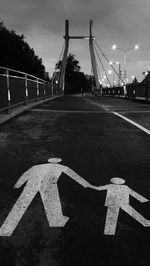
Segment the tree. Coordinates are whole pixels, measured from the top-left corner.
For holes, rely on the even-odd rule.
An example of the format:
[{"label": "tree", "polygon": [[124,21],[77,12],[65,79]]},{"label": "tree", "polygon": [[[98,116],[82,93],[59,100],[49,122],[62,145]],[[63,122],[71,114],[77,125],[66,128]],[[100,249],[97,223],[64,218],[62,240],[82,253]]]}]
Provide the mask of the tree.
[{"label": "tree", "polygon": [[20,35],[16,35],[15,31],[10,31],[5,27],[3,22],[1,20],[0,22],[0,52],[1,66],[10,68],[14,69],[34,75],[40,78],[44,78],[45,70],[45,68],[42,63],[42,59],[37,56],[34,51],[28,44],[25,40],[24,34]]},{"label": "tree", "polygon": [[[88,82],[84,73],[82,72],[80,72],[81,66],[80,68],[79,62],[76,58],[75,60],[75,55],[71,54],[69,54],[67,60],[65,76],[65,94],[72,93],[79,93],[81,92],[81,88],[85,91],[88,86]],[[60,61],[56,64],[56,68],[54,69],[60,70],[61,68],[61,61]]]},{"label": "tree", "polygon": [[147,70],[146,72],[143,72],[144,75],[144,79],[140,82],[143,84],[145,84],[150,83],[150,71]]},{"label": "tree", "polygon": [[67,59],[66,72],[67,75],[71,74],[75,72],[79,72],[81,68],[79,65],[79,61],[75,59],[75,55],[71,54],[70,53]]}]

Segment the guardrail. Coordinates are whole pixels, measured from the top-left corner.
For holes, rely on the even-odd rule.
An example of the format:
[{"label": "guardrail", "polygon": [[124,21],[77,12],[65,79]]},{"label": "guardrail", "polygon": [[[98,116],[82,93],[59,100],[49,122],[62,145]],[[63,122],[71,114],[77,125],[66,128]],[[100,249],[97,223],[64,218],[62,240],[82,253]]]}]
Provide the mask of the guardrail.
[{"label": "guardrail", "polygon": [[[111,96],[124,97],[130,99],[135,99],[139,100],[150,101],[150,84],[146,83],[147,84],[141,83],[137,83],[135,84],[128,84],[127,83],[126,88],[121,87],[117,87],[103,88],[102,93],[105,96]],[[126,94],[125,92],[126,90]]]},{"label": "guardrail", "polygon": [[54,85],[52,86],[51,82],[48,82],[42,79],[36,77],[27,73],[8,68],[2,67],[0,65],[0,111],[8,110],[9,113],[10,109],[18,105],[24,104],[29,105],[27,104],[33,101],[38,101],[42,99],[56,95],[62,94],[62,92],[58,87]]},{"label": "guardrail", "polygon": [[120,96],[118,97],[124,96],[124,91],[123,87],[106,87],[102,89],[102,94],[105,96]]}]

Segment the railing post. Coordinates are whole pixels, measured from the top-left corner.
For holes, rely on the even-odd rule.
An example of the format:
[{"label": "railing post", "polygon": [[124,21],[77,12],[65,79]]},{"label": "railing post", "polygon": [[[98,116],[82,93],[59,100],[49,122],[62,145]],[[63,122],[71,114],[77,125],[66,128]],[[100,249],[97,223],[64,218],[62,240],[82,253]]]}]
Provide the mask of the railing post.
[{"label": "railing post", "polygon": [[26,106],[28,103],[28,87],[27,74],[25,74],[25,92],[26,102]]},{"label": "railing post", "polygon": [[50,87],[51,93],[52,98],[54,94],[54,87],[53,80]]},{"label": "railing post", "polygon": [[9,75],[9,71],[10,70],[6,69],[6,80],[7,90],[8,104],[8,113],[10,113],[10,109],[11,105],[10,100],[11,100],[10,95],[10,84]]},{"label": "railing post", "polygon": [[38,78],[36,79],[37,85],[37,102],[39,99],[39,89]]},{"label": "railing post", "polygon": [[46,95],[46,82],[44,80],[44,98]]}]

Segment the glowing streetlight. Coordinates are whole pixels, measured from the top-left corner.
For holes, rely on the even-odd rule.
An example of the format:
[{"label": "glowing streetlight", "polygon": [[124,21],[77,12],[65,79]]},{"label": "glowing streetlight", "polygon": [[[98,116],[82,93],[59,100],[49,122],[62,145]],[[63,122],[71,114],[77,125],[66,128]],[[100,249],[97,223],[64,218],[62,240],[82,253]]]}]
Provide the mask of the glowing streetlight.
[{"label": "glowing streetlight", "polygon": [[108,74],[112,74],[112,70],[108,70]]},{"label": "glowing streetlight", "polygon": [[133,47],[130,48],[126,50],[117,46],[115,43],[113,46],[112,44],[112,49],[114,50],[118,49],[124,51],[122,52],[126,52],[132,50],[132,49],[137,50],[139,49],[139,45],[137,44]]},{"label": "glowing streetlight", "polygon": [[126,64],[126,57],[128,52],[132,50],[138,50],[139,49],[139,45],[137,43],[135,46],[125,50],[125,49],[118,47],[115,43],[113,46],[112,44],[112,49],[115,50],[117,49],[122,51],[124,56],[123,60],[124,64],[124,80],[126,84],[126,72],[125,68]]},{"label": "glowing streetlight", "polygon": [[[119,65],[119,78],[120,76],[120,65],[118,61],[114,62],[113,61],[109,61],[109,65],[113,66],[114,65]],[[113,69],[113,87],[115,82],[114,81],[115,76],[114,69],[113,67]],[[108,72],[110,75],[112,72],[110,69]],[[118,86],[120,82],[121,81],[118,81]],[[115,47],[117,46],[115,45],[114,45]]]},{"label": "glowing streetlight", "polygon": [[115,43],[112,47],[113,50],[116,50],[117,49],[117,45]]},{"label": "glowing streetlight", "polygon": [[135,50],[139,49],[139,45],[135,45],[134,48]]},{"label": "glowing streetlight", "polygon": [[112,49],[115,50],[117,49],[122,51],[124,54],[124,66],[125,68],[126,60],[126,55],[129,51],[134,50],[138,50],[139,49],[139,45],[136,44],[135,46],[125,50],[125,49],[118,47],[115,43],[113,46],[112,44]]}]

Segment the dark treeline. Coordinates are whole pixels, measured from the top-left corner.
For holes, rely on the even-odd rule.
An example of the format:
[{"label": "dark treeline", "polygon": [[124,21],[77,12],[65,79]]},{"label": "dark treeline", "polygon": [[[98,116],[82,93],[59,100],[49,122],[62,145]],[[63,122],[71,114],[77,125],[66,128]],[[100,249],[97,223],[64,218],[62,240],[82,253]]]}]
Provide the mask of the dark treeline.
[{"label": "dark treeline", "polygon": [[[89,79],[83,72],[80,72],[81,66],[80,68],[79,62],[76,58],[75,60],[75,55],[71,54],[70,53],[67,59],[66,69],[65,76],[65,94],[76,93],[80,93],[82,89],[83,92],[87,92],[91,90],[92,82],[89,75]],[[61,61],[59,61],[56,66],[56,68],[60,70],[61,66]]]},{"label": "dark treeline", "polygon": [[28,44],[25,40],[25,39],[24,35],[19,35],[14,32],[16,31],[11,31],[9,30],[5,27],[3,22],[0,22],[0,66],[11,68],[20,71],[36,76],[43,79],[45,76],[45,68],[42,63],[42,59],[37,56],[34,51]]}]

